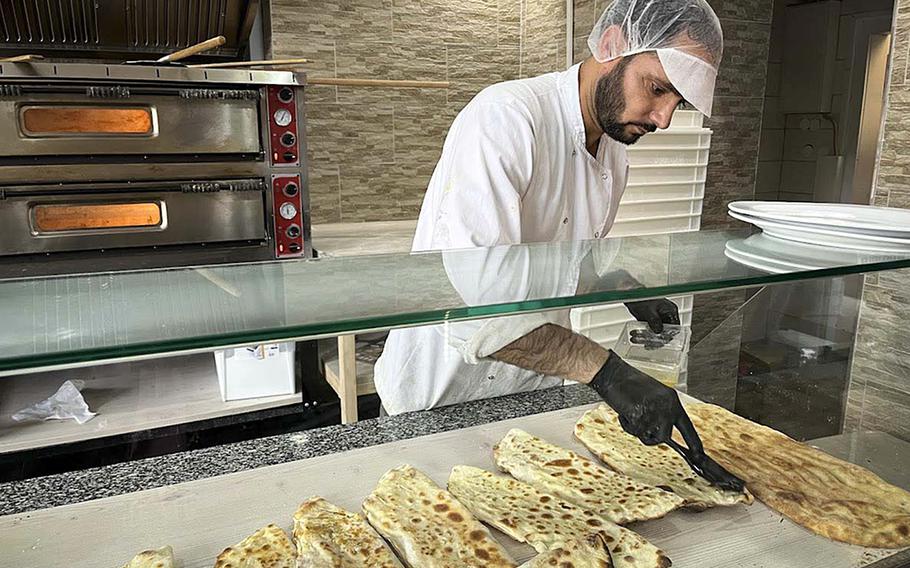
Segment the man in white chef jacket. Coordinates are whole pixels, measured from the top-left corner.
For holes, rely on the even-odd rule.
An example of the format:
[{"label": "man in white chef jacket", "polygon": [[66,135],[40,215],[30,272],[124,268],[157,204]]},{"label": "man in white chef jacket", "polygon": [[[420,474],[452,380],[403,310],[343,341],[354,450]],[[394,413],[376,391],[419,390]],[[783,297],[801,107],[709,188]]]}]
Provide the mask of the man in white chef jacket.
[{"label": "man in white chef jacket", "polygon": [[[592,57],[566,71],[494,85],[483,90],[458,114],[448,134],[420,212],[412,251],[448,250],[524,243],[599,239],[609,234],[628,176],[626,147],[650,132],[668,127],[675,109],[686,102],[710,117],[717,69],[722,57],[722,32],[716,15],[704,0],[615,0],[606,10],[588,38]],[[375,369],[375,383],[385,411],[393,414],[558,385],[563,378],[591,384],[619,414],[625,428],[648,444],[665,441],[674,426],[683,431],[691,449],[702,449],[675,392],[625,364],[619,357],[570,331],[567,312],[537,314],[392,331]],[[592,263],[585,247],[574,247],[568,254],[536,256],[527,250],[489,249],[468,256],[449,253],[446,268],[452,282],[468,304],[488,300],[500,287],[504,302],[522,295],[573,295],[585,262]],[[676,307],[666,299],[627,305],[635,317],[659,328],[662,323],[679,323]],[[493,269],[459,266],[476,260]],[[496,274],[506,274],[502,282],[496,282]]]}]

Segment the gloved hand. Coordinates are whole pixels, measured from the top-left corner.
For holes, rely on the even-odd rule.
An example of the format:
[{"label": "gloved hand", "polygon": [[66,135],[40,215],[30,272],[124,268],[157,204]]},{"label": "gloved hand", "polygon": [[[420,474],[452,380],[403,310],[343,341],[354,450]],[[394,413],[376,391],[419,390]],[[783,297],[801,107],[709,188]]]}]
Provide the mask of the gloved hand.
[{"label": "gloved hand", "polygon": [[[705,454],[700,438],[684,409],[675,390],[668,387],[622,360],[618,355],[610,351],[609,357],[590,384],[606,403],[617,412],[621,426],[628,433],[637,437],[646,445],[650,446],[667,443],[683,456],[695,472],[719,487],[739,491],[743,490],[744,482],[726,470]],[[674,426],[678,429],[686,443],[687,448],[678,445],[671,439]]]},{"label": "gloved hand", "polygon": [[624,303],[633,317],[640,322],[646,322],[654,333],[662,333],[664,324],[680,325],[679,311],[677,305],[673,302],[667,299],[653,299],[648,300]]}]

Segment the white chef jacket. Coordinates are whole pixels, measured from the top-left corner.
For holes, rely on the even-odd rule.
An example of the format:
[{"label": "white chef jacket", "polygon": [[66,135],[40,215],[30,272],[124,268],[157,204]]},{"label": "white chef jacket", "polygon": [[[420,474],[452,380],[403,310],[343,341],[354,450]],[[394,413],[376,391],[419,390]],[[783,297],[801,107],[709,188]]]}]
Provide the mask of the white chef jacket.
[{"label": "white chef jacket", "polygon": [[[497,84],[483,90],[459,113],[451,127],[422,204],[412,251],[428,251],[540,242],[590,240],[604,237],[612,226],[629,171],[625,146],[603,135],[596,158],[587,151],[579,95],[579,64],[566,71]],[[547,322],[569,327],[567,310],[396,330],[391,331],[373,373],[377,391],[389,415],[558,385],[562,381],[490,359],[490,355]],[[578,282],[578,266],[588,249],[568,244],[564,254],[507,247],[479,251],[466,255],[464,251],[442,253],[448,276],[468,305],[574,293]]]}]

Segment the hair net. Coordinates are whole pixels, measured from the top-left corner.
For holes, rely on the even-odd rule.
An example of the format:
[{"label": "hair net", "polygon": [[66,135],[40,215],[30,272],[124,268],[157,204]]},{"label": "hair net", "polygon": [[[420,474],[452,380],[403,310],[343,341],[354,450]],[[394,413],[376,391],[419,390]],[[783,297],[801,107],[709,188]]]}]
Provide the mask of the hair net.
[{"label": "hair net", "polygon": [[588,45],[595,59],[600,62],[650,51],[656,52],[669,79],[685,100],[707,116],[711,115],[715,82],[723,51],[723,35],[718,18],[705,0],[614,0],[607,8],[589,36]]}]

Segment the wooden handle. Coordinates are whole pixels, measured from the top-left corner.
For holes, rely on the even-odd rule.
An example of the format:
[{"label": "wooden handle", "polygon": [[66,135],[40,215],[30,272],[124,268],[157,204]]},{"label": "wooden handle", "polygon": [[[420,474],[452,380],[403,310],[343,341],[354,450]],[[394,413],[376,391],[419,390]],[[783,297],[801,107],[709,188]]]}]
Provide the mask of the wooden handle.
[{"label": "wooden handle", "polygon": [[34,54],[25,54],[23,55],[1,58],[0,62],[24,62],[35,61],[44,59],[44,55]]},{"label": "wooden handle", "polygon": [[333,78],[311,78],[307,77],[306,83],[312,85],[348,86],[365,87],[408,88],[438,88],[442,89],[451,87],[449,81],[424,81],[400,80],[349,79]]},{"label": "wooden handle", "polygon": [[155,61],[160,62],[168,62],[177,61],[205,51],[219,47],[226,43],[226,38],[223,36],[218,36],[209,39],[173,53],[166,55]]},{"label": "wooden handle", "polygon": [[191,68],[238,68],[258,66],[290,65],[295,64],[302,64],[309,63],[309,59],[299,58],[293,58],[289,59],[278,59],[268,60],[246,61],[239,61],[212,63],[188,65]]}]

